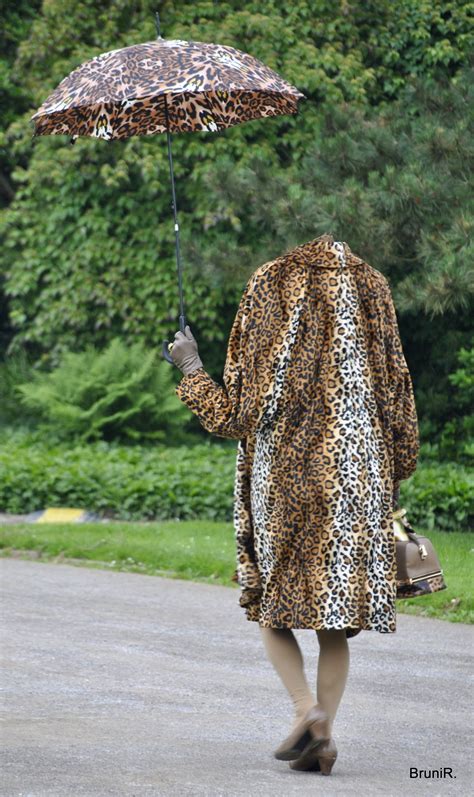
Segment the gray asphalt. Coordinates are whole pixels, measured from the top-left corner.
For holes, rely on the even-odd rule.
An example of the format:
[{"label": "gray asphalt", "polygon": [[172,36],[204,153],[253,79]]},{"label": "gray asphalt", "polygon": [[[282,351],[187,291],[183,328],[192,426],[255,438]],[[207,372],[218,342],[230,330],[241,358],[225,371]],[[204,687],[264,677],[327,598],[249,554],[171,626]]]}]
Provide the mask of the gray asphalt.
[{"label": "gray asphalt", "polygon": [[[365,632],[350,640],[351,668],[346,691],[333,729],[339,755],[331,776],[291,771],[287,763],[274,760],[272,752],[289,731],[292,714],[289,698],[264,652],[257,623],[248,622],[238,603],[238,589],[60,564],[1,559],[2,612],[3,710],[1,794],[6,796],[113,797],[186,796],[304,797],[308,795],[467,795],[471,793],[472,695],[468,680],[472,671],[473,633],[472,627],[399,614],[396,634]],[[318,640],[314,631],[300,630],[295,632],[305,656],[308,678],[315,684]],[[410,779],[410,766],[427,771],[451,766],[453,778]]]}]

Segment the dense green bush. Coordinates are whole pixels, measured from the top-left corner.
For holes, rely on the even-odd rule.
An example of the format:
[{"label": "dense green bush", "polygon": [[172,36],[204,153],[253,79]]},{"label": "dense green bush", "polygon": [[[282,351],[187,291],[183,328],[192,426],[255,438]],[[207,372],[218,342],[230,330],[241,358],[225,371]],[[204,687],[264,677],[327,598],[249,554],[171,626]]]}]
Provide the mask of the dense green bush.
[{"label": "dense green bush", "polygon": [[90,346],[83,352],[66,352],[59,366],[50,372],[35,372],[30,382],[18,385],[17,389],[26,407],[38,413],[45,419],[42,427],[47,434],[62,439],[74,439],[85,442],[91,440],[170,441],[181,433],[183,425],[189,416],[189,411],[175,394],[175,371],[163,360],[157,361],[157,350],[148,351],[140,342],[127,346],[117,337],[101,352]]},{"label": "dense green bush", "polygon": [[206,518],[229,521],[232,517],[232,487],[235,458],[234,448],[203,444],[192,447],[122,447],[105,442],[68,448],[63,446],[49,447],[39,444],[32,444],[31,439],[22,435],[14,436],[0,448],[0,506],[4,512],[25,513],[49,506],[71,506],[108,514],[126,520],[188,518]]},{"label": "dense green bush", "polygon": [[[4,438],[0,448],[0,506],[3,511],[21,514],[51,506],[73,506],[108,514],[125,520],[191,518],[231,521],[233,516],[233,483],[235,468],[235,446],[208,441],[192,447],[123,447],[102,443],[67,448],[63,446],[49,447],[43,445],[34,437],[18,433]],[[465,531],[471,529],[474,518],[474,477],[466,468],[451,464],[439,465],[420,464],[414,476],[401,485],[401,504],[408,508],[413,524],[421,529],[437,528],[448,531]]]},{"label": "dense green bush", "polygon": [[401,493],[401,504],[408,509],[410,520],[414,526],[424,530],[435,529],[447,531],[472,531],[474,524],[474,474],[472,469],[452,463],[420,465],[411,478],[402,484]]}]

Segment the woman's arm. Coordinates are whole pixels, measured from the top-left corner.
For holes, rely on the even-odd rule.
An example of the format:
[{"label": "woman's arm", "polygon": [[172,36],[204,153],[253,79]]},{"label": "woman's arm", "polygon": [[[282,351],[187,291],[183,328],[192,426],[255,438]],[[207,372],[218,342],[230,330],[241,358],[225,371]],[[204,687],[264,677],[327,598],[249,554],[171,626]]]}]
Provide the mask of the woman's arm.
[{"label": "woman's arm", "polygon": [[252,426],[252,418],[247,415],[242,401],[243,365],[242,361],[247,317],[251,304],[250,279],[241,298],[230,333],[223,376],[223,386],[214,381],[202,366],[184,376],[178,384],[175,391],[178,396],[198,418],[202,426],[209,432],[222,437],[239,439],[247,436]]}]

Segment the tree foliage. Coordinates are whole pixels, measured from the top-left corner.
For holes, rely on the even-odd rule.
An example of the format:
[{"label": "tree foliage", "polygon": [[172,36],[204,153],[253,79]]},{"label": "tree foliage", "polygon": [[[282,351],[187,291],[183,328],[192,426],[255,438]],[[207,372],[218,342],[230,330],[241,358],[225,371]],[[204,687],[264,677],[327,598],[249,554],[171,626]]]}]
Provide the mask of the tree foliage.
[{"label": "tree foliage", "polygon": [[474,280],[473,243],[474,212],[471,181],[474,158],[473,135],[473,69],[462,70],[456,83],[424,79],[405,89],[400,98],[382,109],[355,109],[346,104],[336,105],[321,114],[321,129],[298,163],[279,171],[255,150],[246,162],[233,165],[228,155],[218,159],[206,182],[209,207],[208,228],[214,234],[206,236],[206,264],[214,263],[215,277],[226,270],[227,256],[218,245],[223,236],[232,241],[235,253],[245,250],[250,254],[257,244],[260,258],[276,256],[285,246],[294,245],[329,228],[337,238],[350,238],[351,247],[388,276],[396,289],[397,306],[403,311],[418,311],[432,316],[467,307]]},{"label": "tree foliage", "polygon": [[472,140],[469,129],[469,54],[472,49],[472,3],[416,0],[354,2],[325,0],[226,2],[169,0],[159,3],[131,0],[40,0],[8,7],[5,54],[0,69],[8,73],[0,148],[4,174],[0,261],[9,313],[3,315],[4,347],[13,352],[23,347],[44,367],[56,366],[66,351],[105,345],[117,336],[155,348],[177,328],[178,300],[166,143],[162,135],[114,143],[82,138],[72,148],[65,136],[31,140],[30,115],[67,73],[95,54],[155,38],[154,10],[159,9],[164,37],[218,42],[240,48],[263,60],[306,94],[298,115],[253,121],[224,131],[172,136],[183,247],[185,307],[207,369],[220,377],[228,332],[246,279],[258,265],[288,247],[330,230],[389,277],[402,318],[401,328],[427,434],[438,433],[456,407],[450,404],[448,376],[455,368],[455,354],[467,341],[472,283],[472,211],[468,197]]}]

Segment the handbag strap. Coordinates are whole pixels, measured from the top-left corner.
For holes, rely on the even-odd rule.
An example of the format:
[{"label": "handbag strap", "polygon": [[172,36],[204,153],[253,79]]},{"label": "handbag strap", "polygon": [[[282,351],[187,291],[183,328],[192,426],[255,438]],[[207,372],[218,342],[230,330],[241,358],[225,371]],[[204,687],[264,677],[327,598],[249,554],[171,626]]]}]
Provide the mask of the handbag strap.
[{"label": "handbag strap", "polygon": [[427,558],[428,554],[425,546],[418,535],[415,532],[409,522],[406,516],[407,512],[406,508],[400,508],[393,513],[393,518],[400,521],[404,527],[407,534],[413,542],[417,544],[421,559]]}]

